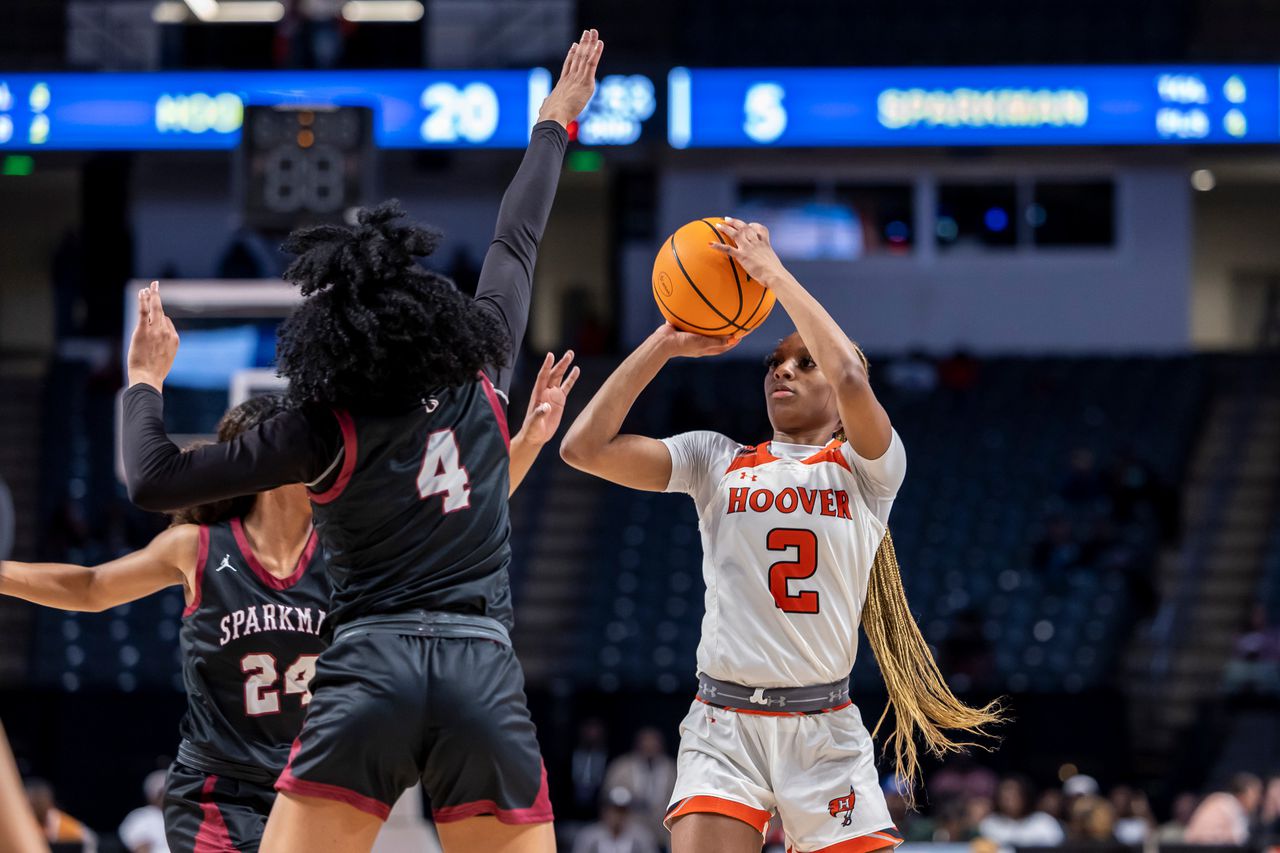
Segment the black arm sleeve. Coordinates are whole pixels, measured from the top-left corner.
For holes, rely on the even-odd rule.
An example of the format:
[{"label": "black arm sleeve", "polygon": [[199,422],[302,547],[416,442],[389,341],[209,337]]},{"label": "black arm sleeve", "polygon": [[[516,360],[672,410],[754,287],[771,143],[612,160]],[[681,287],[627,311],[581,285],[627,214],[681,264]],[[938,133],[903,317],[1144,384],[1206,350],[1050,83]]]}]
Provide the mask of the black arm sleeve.
[{"label": "black arm sleeve", "polygon": [[166,511],[271,489],[287,484],[311,482],[322,474],[342,447],[341,434],[335,417],[310,417],[302,411],[290,411],[277,416],[233,440],[182,451],[167,436],[163,422],[163,398],[157,390],[141,382],[128,388],[123,395],[123,459],[130,499],[141,508],[153,511]]},{"label": "black arm sleeve", "polygon": [[505,194],[499,211],[494,238],[486,254],[480,274],[476,296],[477,303],[495,314],[506,326],[512,343],[507,367],[491,369],[492,381],[504,394],[508,391],[517,354],[521,347],[528,320],[533,274],[538,248],[554,199],[568,138],[565,129],[555,121],[543,121],[534,126],[528,148],[518,171]]}]

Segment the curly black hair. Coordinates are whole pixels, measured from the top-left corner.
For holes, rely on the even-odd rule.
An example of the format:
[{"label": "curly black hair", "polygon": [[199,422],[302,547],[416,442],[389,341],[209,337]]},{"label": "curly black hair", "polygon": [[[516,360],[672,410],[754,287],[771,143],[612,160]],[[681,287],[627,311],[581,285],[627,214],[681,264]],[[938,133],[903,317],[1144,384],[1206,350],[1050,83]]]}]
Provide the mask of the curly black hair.
[{"label": "curly black hair", "polygon": [[282,248],[297,255],[284,277],[298,286],[306,300],[280,325],[277,349],[279,373],[290,381],[290,396],[295,404],[319,404],[368,411],[391,411],[413,405],[433,388],[462,386],[486,366],[505,366],[509,350],[509,336],[499,319],[459,291],[447,277],[420,267],[414,259],[432,254],[440,240],[440,233],[400,221],[405,215],[398,201],[392,200],[358,212],[356,227],[325,225],[298,230],[287,239]]},{"label": "curly black hair", "polygon": [[[288,409],[289,405],[285,395],[278,393],[268,393],[252,397],[227,411],[217,424],[216,435],[218,443],[227,442],[256,427]],[[169,514],[172,525],[193,524],[210,525],[246,516],[252,510],[256,500],[256,495],[245,495],[185,508]]]}]

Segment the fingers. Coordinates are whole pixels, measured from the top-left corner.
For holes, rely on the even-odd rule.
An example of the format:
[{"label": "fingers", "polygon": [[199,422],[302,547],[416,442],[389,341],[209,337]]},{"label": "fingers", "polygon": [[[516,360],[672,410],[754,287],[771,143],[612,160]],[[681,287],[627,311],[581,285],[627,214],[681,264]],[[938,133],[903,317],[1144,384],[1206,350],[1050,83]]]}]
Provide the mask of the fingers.
[{"label": "fingers", "polygon": [[556,363],[550,372],[546,386],[560,385],[561,381],[573,360],[574,354],[572,350],[567,350],[563,357]]},{"label": "fingers", "polygon": [[534,384],[535,393],[549,384],[549,379],[552,367],[554,363],[554,353],[548,352],[545,357],[542,364],[539,369]]},{"label": "fingers", "polygon": [[580,375],[580,368],[575,366],[560,387],[562,392],[567,396],[577,381]]},{"label": "fingers", "polygon": [[708,245],[715,251],[737,258],[740,257],[741,250],[737,247],[731,244],[723,243],[716,241],[709,241]]},{"label": "fingers", "polygon": [[571,45],[566,54],[559,79],[563,80],[570,75],[573,65],[573,61],[578,50],[579,44],[575,43]]},{"label": "fingers", "polygon": [[740,220],[736,220],[729,217],[724,217],[724,221],[715,224],[715,226],[718,231],[728,237],[735,243],[740,243],[742,239],[743,224]]}]

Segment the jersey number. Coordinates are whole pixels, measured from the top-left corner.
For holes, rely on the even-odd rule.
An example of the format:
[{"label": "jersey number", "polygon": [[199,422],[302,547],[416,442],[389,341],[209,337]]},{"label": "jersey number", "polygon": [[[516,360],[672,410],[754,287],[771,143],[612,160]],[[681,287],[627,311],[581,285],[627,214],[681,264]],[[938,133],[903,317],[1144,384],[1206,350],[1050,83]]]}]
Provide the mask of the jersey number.
[{"label": "jersey number", "polygon": [[[246,655],[241,662],[241,669],[247,676],[244,688],[245,711],[248,716],[259,716],[280,713],[280,691],[274,687],[277,679],[276,661],[274,655],[262,653]],[[315,672],[318,655],[306,654],[299,656],[284,673],[283,688],[285,695],[299,694],[302,707],[308,705],[311,699],[309,684]]]},{"label": "jersey number", "polygon": [[468,508],[470,491],[469,478],[465,468],[461,466],[459,447],[452,428],[432,432],[428,438],[422,466],[419,473],[417,483],[420,497],[424,499],[440,494],[444,495],[443,510],[446,514]]},{"label": "jersey number", "polygon": [[787,551],[793,547],[797,549],[795,561],[784,560],[774,563],[769,570],[769,588],[777,607],[784,612],[814,614],[819,613],[819,592],[811,590],[792,595],[788,590],[788,581],[811,578],[817,570],[817,537],[811,530],[778,528],[770,531],[767,537],[767,548],[771,551]]}]

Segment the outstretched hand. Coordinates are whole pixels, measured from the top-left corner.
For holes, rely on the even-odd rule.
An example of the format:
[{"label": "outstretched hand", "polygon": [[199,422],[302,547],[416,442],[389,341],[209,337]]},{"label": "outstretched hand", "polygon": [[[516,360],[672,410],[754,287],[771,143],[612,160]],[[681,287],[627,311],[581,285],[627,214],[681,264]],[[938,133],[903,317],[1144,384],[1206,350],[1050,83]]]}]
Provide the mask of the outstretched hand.
[{"label": "outstretched hand", "polygon": [[163,383],[175,360],[179,342],[178,334],[172,322],[164,312],[160,296],[158,282],[153,281],[148,288],[138,291],[139,312],[130,343],[127,361],[129,386],[143,382],[161,391]]},{"label": "outstretched hand", "polygon": [[602,54],[604,45],[595,29],[584,31],[579,41],[572,45],[567,53],[559,80],[541,106],[538,121],[553,120],[566,127],[578,117],[586,107],[595,91],[595,73]]},{"label": "outstretched hand", "polygon": [[738,262],[751,277],[766,287],[771,287],[780,275],[785,275],[786,271],[771,244],[768,228],[758,223],[749,223],[729,217],[724,217],[724,221],[716,224],[717,229],[732,241],[734,245],[717,241],[709,243],[712,249],[728,255]]},{"label": "outstretched hand", "polygon": [[557,362],[552,353],[548,352],[536,377],[525,418],[520,431],[526,441],[539,446],[552,439],[560,424],[569,393],[580,376],[579,367],[569,368],[575,355],[570,349]]}]

